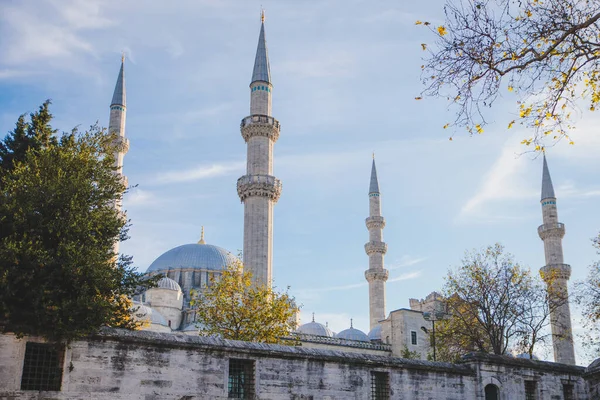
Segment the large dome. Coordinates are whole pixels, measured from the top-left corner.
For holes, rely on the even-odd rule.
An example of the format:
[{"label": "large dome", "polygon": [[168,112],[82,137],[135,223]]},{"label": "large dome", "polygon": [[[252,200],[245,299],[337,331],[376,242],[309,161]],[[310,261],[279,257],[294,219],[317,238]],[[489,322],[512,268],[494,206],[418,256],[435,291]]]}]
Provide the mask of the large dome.
[{"label": "large dome", "polygon": [[176,247],[166,252],[157,258],[149,267],[147,272],[151,272],[166,271],[176,269],[192,269],[220,271],[229,265],[237,261],[236,257],[226,250],[218,246],[196,243],[198,244],[188,244]]}]

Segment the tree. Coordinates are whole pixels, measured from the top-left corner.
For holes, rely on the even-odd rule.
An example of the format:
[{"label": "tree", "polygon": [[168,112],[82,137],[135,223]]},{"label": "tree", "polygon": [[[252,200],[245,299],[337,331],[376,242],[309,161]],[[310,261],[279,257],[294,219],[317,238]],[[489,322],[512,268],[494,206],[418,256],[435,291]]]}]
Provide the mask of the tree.
[{"label": "tree", "polygon": [[[575,298],[577,303],[582,307],[583,325],[586,329],[584,336],[583,344],[596,358],[600,352],[600,260],[591,266],[586,280],[576,283],[577,292]],[[600,251],[600,234],[593,241],[596,248]]]},{"label": "tree", "polygon": [[[546,290],[540,279],[532,277],[530,271],[516,263],[510,254],[504,254],[504,248],[497,244],[479,252],[467,253],[462,265],[447,275],[443,292],[448,310],[448,317],[442,321],[438,322],[436,336],[440,360],[453,361],[466,353],[473,351],[503,355],[510,351],[525,352],[532,355],[536,345],[545,341],[550,337],[550,333],[545,333],[549,318]],[[559,307],[558,302],[554,302],[553,307]]]},{"label": "tree", "polygon": [[5,170],[12,170],[15,161],[23,161],[28,151],[36,152],[48,146],[57,144],[56,131],[49,125],[53,117],[49,110],[51,100],[46,100],[36,113],[30,113],[30,122],[26,121],[24,114],[19,117],[14,130],[8,134],[0,144],[0,167]]},{"label": "tree", "polygon": [[250,272],[244,271],[241,262],[236,262],[225,269],[219,277],[211,276],[209,283],[202,293],[192,293],[192,299],[191,303],[195,308],[200,333],[204,335],[217,335],[227,339],[268,343],[285,343],[291,332],[295,327],[290,322],[292,318],[298,311],[294,298],[286,293],[279,293],[275,291],[268,285],[252,285]]},{"label": "tree", "polygon": [[114,241],[127,239],[127,222],[113,206],[122,196],[126,189],[119,176],[114,173],[114,138],[95,126],[82,135],[76,131],[51,138],[46,133],[55,132],[49,125],[51,116],[47,111],[47,101],[28,124],[20,117],[16,130],[2,142],[2,167],[0,171],[0,323],[5,330],[21,335],[38,335],[57,342],[69,341],[94,332],[104,325],[134,329],[138,324],[130,316],[130,298],[138,288],[148,286],[132,268],[130,257],[117,258],[113,251]]},{"label": "tree", "polygon": [[554,142],[565,137],[572,144],[567,132],[573,128],[572,115],[578,108],[578,99],[583,98],[589,110],[594,111],[600,98],[600,2],[596,0],[445,0],[445,22],[439,26],[417,20],[418,25],[426,25],[436,37],[436,46],[422,45],[423,49],[432,49],[422,67],[422,81],[425,87],[423,95],[446,97],[456,111],[456,119],[443,127],[465,127],[469,133],[483,133],[487,111],[499,97],[505,94],[515,98],[518,106],[516,116],[507,120],[509,129],[516,123],[532,128],[533,135],[524,139],[522,143],[535,146],[536,150],[543,149],[546,137]]}]

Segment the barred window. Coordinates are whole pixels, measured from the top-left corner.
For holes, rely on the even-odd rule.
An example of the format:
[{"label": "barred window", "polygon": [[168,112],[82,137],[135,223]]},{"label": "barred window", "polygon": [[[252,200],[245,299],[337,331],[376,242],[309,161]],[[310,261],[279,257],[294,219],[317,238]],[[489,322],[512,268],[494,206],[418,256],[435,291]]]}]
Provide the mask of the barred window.
[{"label": "barred window", "polygon": [[534,381],[529,380],[525,380],[525,400],[537,400],[537,391],[536,382]]},{"label": "barred window", "polygon": [[415,331],[411,331],[411,344],[413,345],[417,345],[417,332]]},{"label": "barred window", "polygon": [[64,349],[52,344],[27,342],[24,360],[21,384],[21,390],[58,391],[61,389],[62,372],[62,363],[64,355]]},{"label": "barred window", "polygon": [[563,394],[564,400],[575,400],[574,389],[574,385],[572,384],[563,384]]},{"label": "barred window", "polygon": [[241,399],[254,399],[255,389],[254,368],[255,362],[252,360],[230,359],[229,364],[228,391],[228,398]]},{"label": "barred window", "polygon": [[379,372],[371,371],[371,399],[376,400],[389,400],[390,396],[389,395],[389,374],[386,372]]}]

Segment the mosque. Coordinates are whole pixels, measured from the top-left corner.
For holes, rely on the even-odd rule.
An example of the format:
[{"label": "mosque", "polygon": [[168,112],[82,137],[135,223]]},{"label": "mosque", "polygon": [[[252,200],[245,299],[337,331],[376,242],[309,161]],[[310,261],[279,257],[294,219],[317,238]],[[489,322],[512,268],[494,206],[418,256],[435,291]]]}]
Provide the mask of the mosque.
[{"label": "mosque", "polygon": [[[443,299],[435,291],[422,300],[410,299],[410,308],[401,308],[386,314],[385,287],[388,274],[383,261],[388,247],[383,238],[385,223],[381,207],[381,194],[375,162],[373,158],[368,193],[369,211],[365,222],[369,234],[365,249],[369,262],[365,275],[369,288],[369,312],[370,330],[367,334],[351,326],[335,335],[327,326],[313,320],[298,327],[295,333],[304,347],[382,355],[400,354],[404,350],[409,350],[425,360],[430,352],[429,335],[433,317],[444,309]],[[272,85],[263,14],[250,87],[250,115],[243,118],[240,125],[241,135],[247,145],[247,173],[237,180],[237,194],[244,205],[243,268],[251,271],[255,283],[270,284],[272,278],[273,228],[274,207],[282,193],[282,182],[273,175],[274,145],[280,136],[280,123],[272,115]],[[201,238],[197,243],[184,244],[164,252],[146,270],[147,275],[164,274],[157,287],[148,290],[138,299],[136,315],[148,322],[146,329],[152,331],[199,335],[193,308],[189,305],[191,289],[201,292],[213,275],[219,275],[223,269],[238,260],[231,252],[218,246],[205,243],[203,230]],[[544,156],[541,199],[543,223],[538,229],[539,236],[544,241],[546,264],[541,270],[542,276],[554,276],[552,293],[567,293],[567,284],[571,269],[563,260],[562,241],[565,231],[564,224],[558,222],[556,199],[547,163]],[[552,312],[551,321],[555,362],[574,365],[575,361],[569,303]],[[110,108],[109,131],[117,133],[122,145],[116,159],[119,174],[122,170],[124,157],[130,144],[125,137],[126,97],[123,59]]]}]

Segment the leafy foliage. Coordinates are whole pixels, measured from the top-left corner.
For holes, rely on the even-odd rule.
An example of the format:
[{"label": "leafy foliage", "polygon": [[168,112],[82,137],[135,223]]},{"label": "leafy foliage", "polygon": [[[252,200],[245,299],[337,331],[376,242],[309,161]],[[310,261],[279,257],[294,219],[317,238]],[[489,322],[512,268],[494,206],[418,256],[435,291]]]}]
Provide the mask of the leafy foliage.
[{"label": "leafy foliage", "polygon": [[127,221],[113,205],[121,199],[126,189],[114,166],[114,138],[94,125],[89,132],[81,134],[75,131],[55,137],[49,123],[51,119],[46,102],[28,123],[21,116],[15,129],[3,142],[1,147],[0,190],[0,324],[4,325],[4,329],[19,334],[39,335],[54,341],[68,341],[94,332],[103,325],[136,329],[137,324],[130,316],[130,297],[138,287],[148,286],[141,279],[141,275],[133,271],[130,257],[117,258],[113,251],[114,241],[127,239]]},{"label": "leafy foliage", "polygon": [[422,81],[425,86],[423,95],[446,97],[456,110],[456,120],[443,126],[465,127],[469,133],[482,133],[486,123],[486,110],[503,94],[516,98],[518,116],[508,123],[509,130],[516,123],[533,129],[533,135],[523,140],[523,144],[535,146],[536,150],[544,149],[545,137],[555,141],[565,138],[574,144],[568,134],[573,127],[572,114],[579,109],[577,103],[580,98],[587,102],[589,110],[594,111],[600,98],[599,82],[600,78],[600,2],[596,0],[446,0],[444,25],[436,27],[427,22],[416,21],[418,25],[427,25],[436,39],[436,46],[422,45],[424,50],[433,48],[422,67]]},{"label": "leafy foliage", "polygon": [[277,293],[268,285],[252,286],[251,273],[243,270],[243,265],[239,261],[225,269],[219,277],[211,276],[209,284],[202,293],[193,293],[191,305],[195,306],[198,325],[202,335],[218,335],[226,339],[268,343],[284,343],[294,328],[290,322],[298,309],[293,298],[286,293]]},{"label": "leafy foliage", "polygon": [[[497,244],[479,252],[468,253],[461,266],[447,274],[444,290],[449,315],[446,319],[436,323],[439,360],[454,361],[464,354],[472,351],[497,354],[505,354],[512,350],[532,354],[535,346],[551,337],[543,333],[548,324],[549,311],[546,299],[546,290],[539,278],[532,277],[530,271],[515,263],[510,254],[504,254],[504,248]],[[557,307],[563,303],[554,302],[553,306]]]}]

